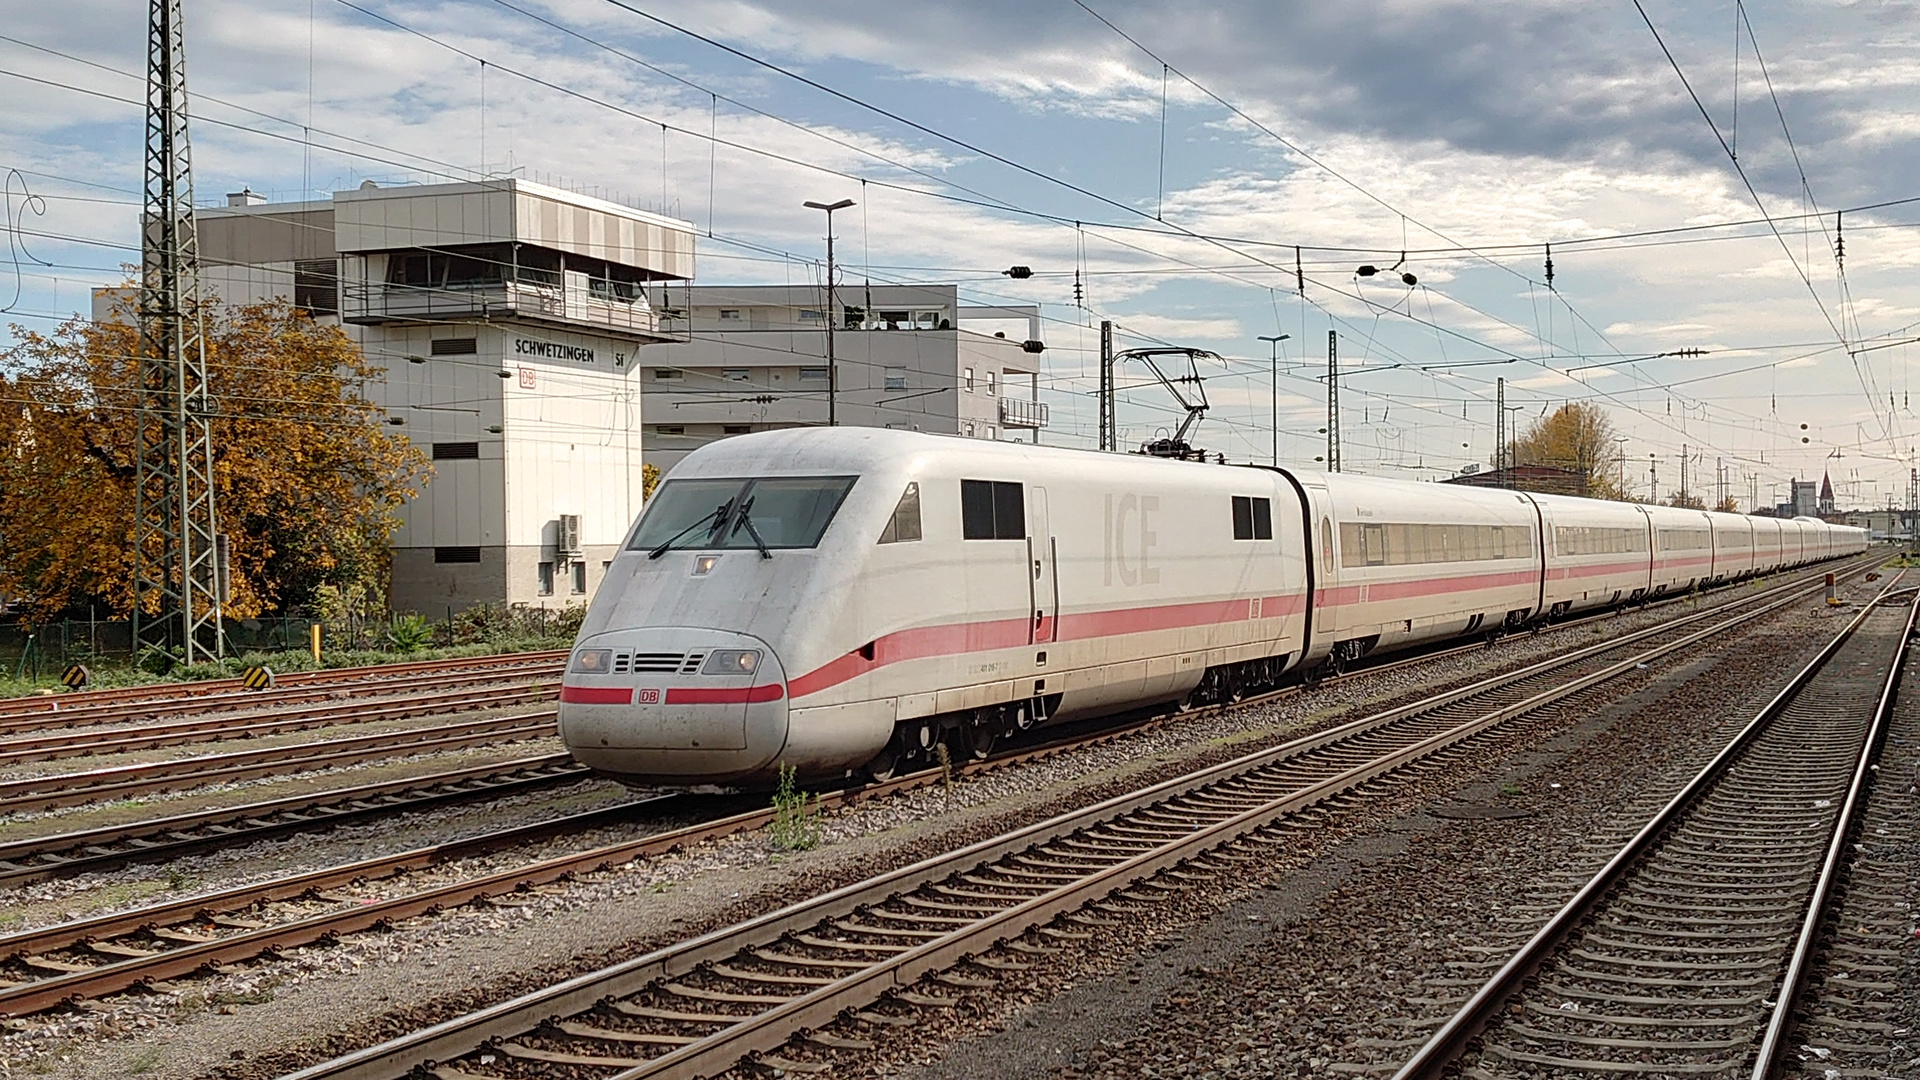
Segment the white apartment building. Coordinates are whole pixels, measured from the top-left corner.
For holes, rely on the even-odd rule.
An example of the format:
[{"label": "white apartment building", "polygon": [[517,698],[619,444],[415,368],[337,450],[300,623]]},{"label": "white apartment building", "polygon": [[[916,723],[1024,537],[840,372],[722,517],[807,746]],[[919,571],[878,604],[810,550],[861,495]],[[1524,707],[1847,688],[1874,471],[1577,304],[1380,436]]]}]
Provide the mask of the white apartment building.
[{"label": "white apartment building", "polygon": [[438,616],[485,602],[557,607],[587,599],[641,507],[642,401],[636,376],[641,347],[670,337],[649,300],[649,287],[694,276],[694,233],[691,224],[511,177],[472,183],[387,187],[367,183],[323,201],[271,204],[248,190],[197,214],[204,288],[233,304],[284,295],[322,321],[342,325],[387,379],[369,392],[395,425],[433,460],[434,477],[402,510],[403,525],[393,540],[392,608]]},{"label": "white apartment building", "polygon": [[[1038,400],[1039,308],[1020,305],[1000,307],[962,305],[955,285],[851,285],[837,288],[833,316],[837,392],[832,408],[840,425],[896,428],[974,437],[1038,442],[1047,421],[1047,405]],[[828,422],[830,377],[826,349],[828,304],[820,286],[666,286],[653,286],[650,297],[666,332],[677,340],[645,347],[639,354],[642,412],[647,418],[644,459],[665,471],[698,446],[732,434]]]}]

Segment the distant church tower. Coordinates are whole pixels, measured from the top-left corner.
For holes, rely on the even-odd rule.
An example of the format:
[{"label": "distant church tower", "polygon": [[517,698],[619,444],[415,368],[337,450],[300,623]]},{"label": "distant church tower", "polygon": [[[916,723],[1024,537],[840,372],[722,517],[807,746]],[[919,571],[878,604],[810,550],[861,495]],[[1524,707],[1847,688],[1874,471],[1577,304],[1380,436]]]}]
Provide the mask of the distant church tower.
[{"label": "distant church tower", "polygon": [[1833,492],[1829,476],[1823,473],[1823,479],[1819,495],[1818,510],[1820,515],[1830,515],[1835,513],[1834,499]]}]

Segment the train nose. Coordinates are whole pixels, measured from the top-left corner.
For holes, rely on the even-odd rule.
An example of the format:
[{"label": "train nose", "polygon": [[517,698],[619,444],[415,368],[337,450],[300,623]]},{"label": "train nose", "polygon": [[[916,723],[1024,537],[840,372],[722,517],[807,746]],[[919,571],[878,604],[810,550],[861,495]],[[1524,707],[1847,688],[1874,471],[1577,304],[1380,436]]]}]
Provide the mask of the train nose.
[{"label": "train nose", "polygon": [[563,742],[583,765],[638,783],[728,782],[751,777],[775,759],[787,739],[787,706],[784,671],[770,646],[749,635],[698,628],[653,627],[609,632],[576,642],[561,689],[559,728]]}]

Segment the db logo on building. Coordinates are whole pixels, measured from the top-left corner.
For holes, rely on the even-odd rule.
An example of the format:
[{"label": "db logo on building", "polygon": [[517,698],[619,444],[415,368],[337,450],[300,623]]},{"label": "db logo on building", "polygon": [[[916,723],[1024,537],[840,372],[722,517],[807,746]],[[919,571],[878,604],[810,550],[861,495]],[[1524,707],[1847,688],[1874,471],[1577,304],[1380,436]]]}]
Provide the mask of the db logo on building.
[{"label": "db logo on building", "polygon": [[659,704],[661,700],[661,692],[658,688],[653,689],[643,688],[638,691],[637,704]]}]

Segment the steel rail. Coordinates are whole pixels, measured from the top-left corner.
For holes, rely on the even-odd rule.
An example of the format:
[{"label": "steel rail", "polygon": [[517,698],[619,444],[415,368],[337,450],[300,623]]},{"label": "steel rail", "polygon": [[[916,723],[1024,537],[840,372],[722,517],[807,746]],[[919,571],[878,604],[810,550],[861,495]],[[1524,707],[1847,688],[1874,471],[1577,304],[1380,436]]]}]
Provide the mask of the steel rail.
[{"label": "steel rail", "polygon": [[200,717],[214,713],[261,710],[278,713],[316,707],[313,702],[339,709],[352,703],[424,691],[446,691],[497,684],[521,684],[531,680],[557,680],[562,673],[559,665],[543,664],[392,678],[373,682],[268,691],[219,694],[161,703],[83,707],[0,718],[0,735],[49,732],[64,729],[101,727],[111,725],[145,725],[185,717]]},{"label": "steel rail", "polygon": [[394,756],[543,737],[554,734],[553,713],[547,712],[461,722],[376,734],[73,773],[0,781],[0,814],[83,804],[105,798],[117,798],[206,784],[333,767]]},{"label": "steel rail", "polygon": [[[19,1016],[265,953],[306,944],[665,853],[696,843],[763,827],[777,816],[773,807],[762,807],[632,840],[592,848],[404,895],[352,906],[276,926],[242,928],[245,932],[145,956],[130,956],[90,969],[0,988],[0,1016]],[[0,960],[16,960],[78,945],[92,945],[139,932],[194,922],[217,922],[217,917],[268,902],[289,900],[356,881],[380,878],[485,851],[616,822],[643,808],[670,809],[693,798],[680,793],[669,793],[445,843],[116,913],[0,936]],[[958,776],[992,772],[1129,735],[1162,721],[1155,719],[965,765],[953,771]],[[885,795],[944,783],[948,774],[937,768],[818,795],[821,806],[851,805]]]},{"label": "steel rail", "polygon": [[[237,699],[268,700],[283,689],[304,689],[316,685],[339,689],[361,682],[377,686],[380,680],[420,673],[526,666],[546,666],[562,663],[568,654],[567,650],[539,651],[295,672],[278,676],[275,690],[234,695]],[[177,683],[162,683],[0,699],[0,718],[26,714],[56,715],[69,709],[90,707],[99,704],[176,701],[245,690],[240,677]]]},{"label": "steel rail", "polygon": [[495,797],[589,778],[591,773],[563,752],[208,810],[0,843],[0,886],[13,886],[89,871],[133,860],[158,858],[257,840],[270,836],[480,797]]},{"label": "steel rail", "polygon": [[[1790,679],[1782,689],[1572,897],[1517,952],[1466,1001],[1393,1076],[1392,1080],[1437,1080],[1576,927],[1626,876],[1631,868],[1667,830],[1671,824],[1727,771],[1766,726],[1809,685],[1874,611],[1877,603],[1867,603],[1821,651]],[[1895,667],[1904,656],[1907,642],[1903,637]],[[1892,581],[1881,590],[1882,597],[1894,587]]]},{"label": "steel rail", "polygon": [[551,701],[557,697],[557,683],[536,683],[486,689],[471,689],[422,694],[378,702],[297,706],[258,714],[86,732],[61,731],[0,740],[0,765],[83,756],[96,756],[195,743],[257,738],[286,732],[372,723],[423,716],[440,716]]},{"label": "steel rail", "polygon": [[[965,895],[1008,900],[1006,908],[974,919],[949,918],[938,924],[966,923],[947,931],[891,931],[928,939],[803,994],[727,1000],[781,1002],[756,1014],[713,1017],[731,1026],[645,1062],[598,1058],[590,1064],[627,1067],[619,1077],[712,1075],[752,1053],[769,1053],[803,1030],[819,1027],[859,1006],[1211,849],[1254,835],[1281,817],[1448,749],[1515,717],[1547,706],[1667,654],[1718,636],[1799,599],[1806,590],[1585,672],[1579,662],[1627,645],[1619,641],[1519,669],[1502,680],[1489,680],[1253,753],[986,840],[771,913],[295,1073],[287,1080],[341,1080],[399,1076],[538,1029],[552,1017],[578,1014],[653,986],[664,978],[713,973],[721,962],[826,924],[866,937],[890,932],[845,921],[852,915],[961,873],[984,875],[1008,857],[1026,853],[1029,868],[1071,858],[1099,861],[1078,852],[1101,849],[1125,853],[1074,877],[1038,896],[1027,893]],[[1419,717],[1481,696],[1497,682],[1521,688],[1554,669],[1576,670],[1548,688],[1473,708],[1461,723]],[[1142,809],[1155,811],[1123,832],[1111,828],[1118,819]],[[1360,752],[1368,738],[1400,741],[1383,752]],[[1157,831],[1183,834],[1167,843],[1127,837]],[[1304,780],[1292,779],[1320,749],[1325,751]],[[852,943],[847,950],[872,952],[891,947]],[[992,911],[985,902],[959,906],[969,910]],[[1672,625],[1632,635],[1641,641]],[[786,960],[804,970],[806,957]],[[813,962],[814,969],[846,966]],[[828,943],[808,936],[807,946]]]},{"label": "steel rail", "polygon": [[1804,991],[1807,973],[1818,947],[1819,933],[1840,873],[1848,844],[1855,831],[1857,815],[1865,800],[1883,743],[1920,613],[1920,594],[1916,594],[1894,659],[1878,699],[1816,883],[1807,903],[1805,915],[1757,1056],[1752,1075],[1753,1080],[1766,1080],[1784,1051],[1796,1004]]}]

